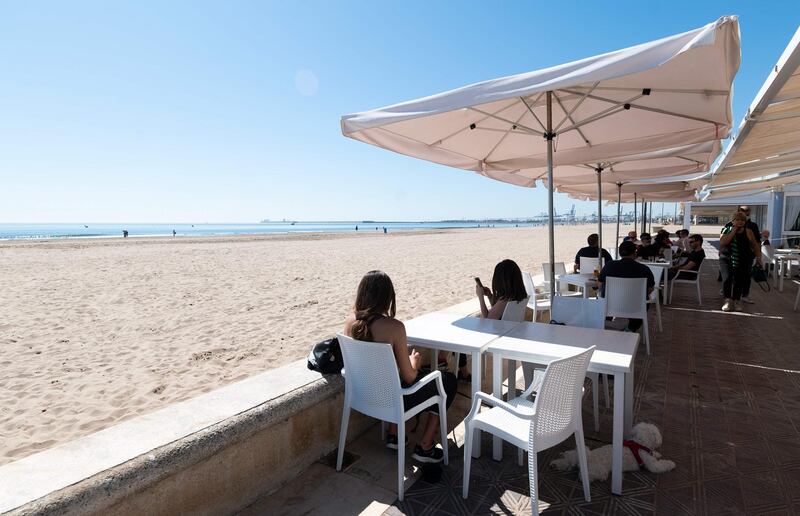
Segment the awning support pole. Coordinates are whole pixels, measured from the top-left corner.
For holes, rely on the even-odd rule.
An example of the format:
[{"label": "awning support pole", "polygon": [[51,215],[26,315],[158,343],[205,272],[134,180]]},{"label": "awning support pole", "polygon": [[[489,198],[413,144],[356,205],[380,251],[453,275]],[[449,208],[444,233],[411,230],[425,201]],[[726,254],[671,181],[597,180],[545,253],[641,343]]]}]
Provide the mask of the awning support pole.
[{"label": "awning support pole", "polygon": [[621,207],[621,195],[622,183],[617,182],[618,190],[618,200],[617,219],[616,228],[615,251],[615,259],[619,259],[619,245],[620,229]]},{"label": "awning support pole", "polygon": [[601,179],[603,167],[599,164],[596,169],[597,175],[597,183],[598,205],[597,209],[598,215],[598,256],[601,269],[602,267],[602,251],[603,247],[602,232],[602,194]]},{"label": "awning support pole", "polygon": [[638,213],[637,214],[638,207],[637,192],[634,192],[634,231],[637,231],[638,225],[638,221],[637,217]]},{"label": "awning support pole", "polygon": [[553,177],[553,141],[554,135],[552,131],[552,91],[546,91],[546,132],[545,136],[547,143],[547,171],[548,193],[548,218],[549,240],[550,293],[550,299],[554,301],[555,293],[555,285],[556,281],[555,274],[554,230],[554,197],[553,190],[554,186]]}]

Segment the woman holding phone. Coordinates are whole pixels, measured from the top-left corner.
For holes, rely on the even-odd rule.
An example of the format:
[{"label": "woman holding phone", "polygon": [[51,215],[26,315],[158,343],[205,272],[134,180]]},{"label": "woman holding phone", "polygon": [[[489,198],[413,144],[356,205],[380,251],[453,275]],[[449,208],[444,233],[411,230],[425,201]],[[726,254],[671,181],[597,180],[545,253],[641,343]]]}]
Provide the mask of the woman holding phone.
[{"label": "woman holding phone", "polygon": [[[511,301],[518,302],[528,297],[524,284],[520,268],[513,260],[505,259],[497,264],[494,270],[491,289],[482,285],[479,278],[475,278],[476,284],[476,293],[478,297],[481,309],[481,317],[491,319],[501,319],[507,303]],[[489,299],[490,306],[486,306],[486,298]]]},{"label": "woman holding phone", "polygon": [[720,271],[723,281],[723,290],[725,301],[722,310],[727,312],[732,311],[743,311],[741,300],[744,286],[749,279],[753,257],[755,257],[758,264],[763,267],[760,246],[752,230],[746,226],[747,218],[745,213],[738,211],[732,217],[731,224],[722,228],[720,239],[720,252],[719,261]]}]

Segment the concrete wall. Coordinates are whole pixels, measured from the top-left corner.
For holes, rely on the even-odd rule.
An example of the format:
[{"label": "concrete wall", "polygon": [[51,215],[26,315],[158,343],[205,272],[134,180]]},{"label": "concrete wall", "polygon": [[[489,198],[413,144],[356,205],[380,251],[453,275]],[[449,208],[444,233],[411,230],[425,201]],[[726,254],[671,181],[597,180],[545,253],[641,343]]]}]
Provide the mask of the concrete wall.
[{"label": "concrete wall", "polygon": [[[216,514],[229,514],[248,505],[266,492],[273,491],[296,476],[304,469],[336,448],[340,423],[344,382],[340,376],[322,378],[173,442],[167,444],[60,490],[48,494],[11,511],[12,515],[47,514]],[[351,440],[363,432],[374,420],[352,413],[348,433]],[[306,367],[298,362],[297,367]]]}]

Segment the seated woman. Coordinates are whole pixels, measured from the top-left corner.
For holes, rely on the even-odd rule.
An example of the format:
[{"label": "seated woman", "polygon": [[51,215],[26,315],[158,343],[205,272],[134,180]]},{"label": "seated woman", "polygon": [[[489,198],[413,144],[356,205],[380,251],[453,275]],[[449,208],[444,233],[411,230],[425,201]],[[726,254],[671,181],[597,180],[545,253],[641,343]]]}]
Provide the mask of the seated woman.
[{"label": "seated woman", "polygon": [[[353,313],[345,320],[344,334],[361,341],[389,343],[393,348],[402,386],[408,389],[426,374],[421,371],[421,356],[415,349],[409,353],[404,324],[395,318],[396,310],[395,292],[390,278],[383,271],[370,271],[359,282]],[[429,413],[420,443],[416,445],[412,458],[420,462],[431,463],[443,461],[443,451],[435,446],[434,437],[439,427],[438,404],[426,409]],[[404,406],[406,411],[437,394],[436,383],[428,383],[420,390],[410,395],[404,396]],[[453,374],[442,371],[442,378],[446,396],[446,405],[449,409],[455,397],[457,381]],[[390,425],[387,447],[397,450],[397,425]]]},{"label": "seated woman", "polygon": [[[476,284],[476,292],[480,304],[482,317],[500,320],[509,301],[519,302],[528,297],[524,284],[520,267],[512,260],[506,259],[496,264],[492,279],[492,289]],[[489,298],[491,307],[486,307],[485,297]]]}]

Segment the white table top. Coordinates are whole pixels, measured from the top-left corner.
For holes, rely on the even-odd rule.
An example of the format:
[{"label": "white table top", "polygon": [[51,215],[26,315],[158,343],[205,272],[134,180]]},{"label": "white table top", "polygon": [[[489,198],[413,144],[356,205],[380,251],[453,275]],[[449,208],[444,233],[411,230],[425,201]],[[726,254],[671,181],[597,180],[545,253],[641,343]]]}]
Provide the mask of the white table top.
[{"label": "white table top", "polygon": [[568,274],[557,276],[557,280],[564,283],[582,286],[589,285],[594,285],[597,281],[593,274],[589,273],[588,274],[578,273],[571,273],[573,274]]},{"label": "white table top", "polygon": [[573,355],[591,345],[597,345],[588,369],[593,372],[631,372],[634,358],[639,342],[639,333],[624,332],[548,324],[523,322],[506,335],[491,342],[486,348],[486,352],[501,354],[504,358],[527,361],[539,364],[546,364],[554,360]]},{"label": "white table top", "polygon": [[516,328],[521,323],[473,317],[466,317],[460,314],[444,312],[432,312],[405,322],[405,326],[409,345],[415,344],[463,353],[471,353],[477,351],[481,351],[492,341]]},{"label": "white table top", "polygon": [[647,265],[649,265],[666,267],[670,267],[673,265],[669,262],[665,261],[657,261],[639,260],[635,260],[638,262]]},{"label": "white table top", "polygon": [[773,251],[776,256],[789,257],[793,257],[800,256],[800,250],[796,249],[774,249]]}]

